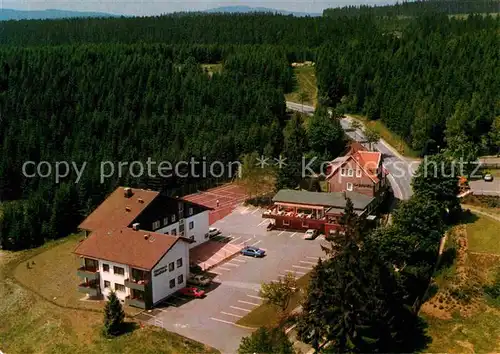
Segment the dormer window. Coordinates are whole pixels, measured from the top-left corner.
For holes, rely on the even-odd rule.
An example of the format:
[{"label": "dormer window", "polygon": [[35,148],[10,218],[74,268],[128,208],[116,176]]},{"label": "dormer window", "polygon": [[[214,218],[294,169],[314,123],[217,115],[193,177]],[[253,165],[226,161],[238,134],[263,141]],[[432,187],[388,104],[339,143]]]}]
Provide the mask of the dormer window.
[{"label": "dormer window", "polygon": [[358,178],[362,176],[362,172],[361,169],[357,169],[359,170],[356,170],[356,177],[358,177]]}]

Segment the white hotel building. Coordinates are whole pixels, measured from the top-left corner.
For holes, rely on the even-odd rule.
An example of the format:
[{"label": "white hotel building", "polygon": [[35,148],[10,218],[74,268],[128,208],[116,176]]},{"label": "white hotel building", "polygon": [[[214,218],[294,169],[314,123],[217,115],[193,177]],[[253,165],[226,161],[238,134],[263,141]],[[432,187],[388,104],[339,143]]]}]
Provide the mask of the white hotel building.
[{"label": "white hotel building", "polygon": [[119,187],[92,213],[78,227],[85,231],[86,238],[80,242],[74,252],[81,258],[81,266],[76,272],[83,280],[78,289],[92,297],[105,297],[111,290],[115,291],[119,299],[129,305],[144,308],[150,308],[186,285],[187,277],[189,273],[189,249],[208,241],[209,214],[210,208],[178,198],[167,197],[157,192],[146,190]]}]

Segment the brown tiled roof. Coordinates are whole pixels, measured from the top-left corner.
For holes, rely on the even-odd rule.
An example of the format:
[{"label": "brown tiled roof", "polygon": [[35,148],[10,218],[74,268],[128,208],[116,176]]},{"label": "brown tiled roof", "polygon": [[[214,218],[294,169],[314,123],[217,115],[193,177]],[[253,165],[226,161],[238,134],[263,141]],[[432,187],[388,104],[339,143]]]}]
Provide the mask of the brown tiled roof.
[{"label": "brown tiled roof", "polygon": [[78,245],[74,252],[77,255],[119,263],[147,270],[151,270],[157,263],[173,246],[181,238],[172,236],[167,234],[162,234],[140,230],[137,231],[127,227],[115,228],[117,229],[103,228],[95,231]]},{"label": "brown tiled roof", "polygon": [[125,197],[125,187],[118,187],[114,192],[107,197],[105,201],[96,208],[79,226],[80,229],[94,231],[106,227],[124,227],[129,226],[132,221],[148,206],[148,204],[158,196],[158,192],[139,189],[132,189],[133,195],[129,198]]}]

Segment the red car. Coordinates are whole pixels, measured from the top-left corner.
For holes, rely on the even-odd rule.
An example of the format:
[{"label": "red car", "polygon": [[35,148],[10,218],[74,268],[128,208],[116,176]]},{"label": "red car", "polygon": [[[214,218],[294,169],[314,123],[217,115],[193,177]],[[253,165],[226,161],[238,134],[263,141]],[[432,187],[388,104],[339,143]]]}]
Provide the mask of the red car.
[{"label": "red car", "polygon": [[179,290],[179,292],[180,294],[191,297],[200,298],[204,296],[205,295],[205,291],[197,288],[195,287],[186,287]]}]

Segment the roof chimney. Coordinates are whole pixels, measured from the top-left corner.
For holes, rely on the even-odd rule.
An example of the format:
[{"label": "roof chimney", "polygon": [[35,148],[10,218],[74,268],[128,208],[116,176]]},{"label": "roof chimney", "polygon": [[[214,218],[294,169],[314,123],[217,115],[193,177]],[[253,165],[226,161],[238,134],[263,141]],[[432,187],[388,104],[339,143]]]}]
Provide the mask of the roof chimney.
[{"label": "roof chimney", "polygon": [[142,204],[143,202],[144,204],[144,201],[141,197],[140,199],[139,197],[138,202]]},{"label": "roof chimney", "polygon": [[138,223],[134,223],[132,226],[133,230],[137,231],[139,228],[140,224]]},{"label": "roof chimney", "polygon": [[128,212],[132,211],[130,210],[132,209],[128,206],[126,206],[125,210]]},{"label": "roof chimney", "polygon": [[125,198],[130,198],[133,194],[132,189],[128,187],[125,187],[124,190],[124,194]]},{"label": "roof chimney", "polygon": [[148,240],[149,236],[149,234],[145,234],[144,237],[145,240]]}]

